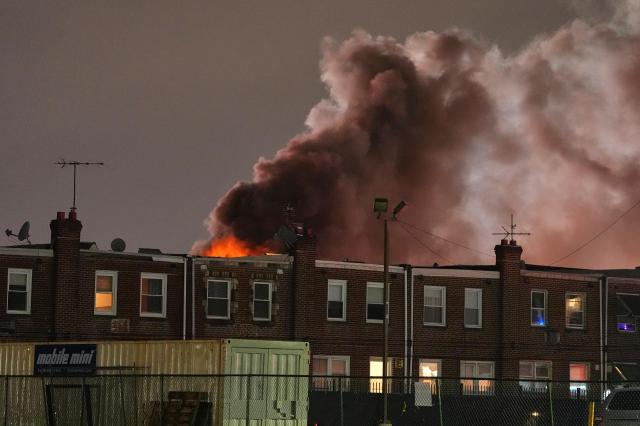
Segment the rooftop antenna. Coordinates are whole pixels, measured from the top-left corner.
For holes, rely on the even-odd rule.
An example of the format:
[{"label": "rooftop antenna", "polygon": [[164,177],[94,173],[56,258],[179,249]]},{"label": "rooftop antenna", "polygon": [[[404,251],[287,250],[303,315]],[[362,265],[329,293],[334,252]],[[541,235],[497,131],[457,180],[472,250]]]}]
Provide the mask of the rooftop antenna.
[{"label": "rooftop antenna", "polygon": [[511,214],[511,221],[510,228],[509,230],[502,226],[503,232],[495,233],[491,234],[494,235],[503,235],[505,240],[509,240],[509,242],[514,243],[515,243],[515,241],[514,236],[519,235],[523,235],[527,236],[532,234],[530,233],[526,232],[518,233],[520,232],[515,232],[516,226],[514,222],[514,216],[515,215]]},{"label": "rooftop antenna", "polygon": [[105,164],[102,162],[90,162],[68,161],[63,159],[53,164],[60,165],[62,169],[67,166],[73,166],[73,205],[71,209],[72,211],[76,211],[76,170],[77,166],[88,166],[97,165],[101,166]]},{"label": "rooftop antenna", "polygon": [[29,221],[25,221],[19,230],[18,234],[14,234],[12,230],[8,229],[5,230],[5,234],[9,237],[14,236],[12,237],[17,237],[19,241],[22,241],[27,240],[28,244],[31,245],[31,242],[29,238],[30,237],[29,232],[30,228],[30,224]]}]

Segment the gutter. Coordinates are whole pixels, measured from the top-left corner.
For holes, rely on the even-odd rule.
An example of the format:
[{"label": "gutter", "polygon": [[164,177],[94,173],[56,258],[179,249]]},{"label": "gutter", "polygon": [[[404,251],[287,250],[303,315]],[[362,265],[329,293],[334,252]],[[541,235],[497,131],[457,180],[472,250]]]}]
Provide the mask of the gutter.
[{"label": "gutter", "polygon": [[408,356],[408,324],[407,301],[407,296],[408,290],[407,286],[408,282],[407,275],[407,266],[404,269],[404,328],[404,371],[403,375],[407,378],[407,372],[408,366],[407,368]]},{"label": "gutter", "polygon": [[195,321],[195,278],[196,258],[192,256],[191,269],[191,309],[191,338],[192,340],[196,338]]},{"label": "gutter", "polygon": [[187,276],[188,256],[183,257],[183,315],[182,322],[183,320],[182,340],[186,340],[186,323],[187,313],[186,315],[187,307]]}]

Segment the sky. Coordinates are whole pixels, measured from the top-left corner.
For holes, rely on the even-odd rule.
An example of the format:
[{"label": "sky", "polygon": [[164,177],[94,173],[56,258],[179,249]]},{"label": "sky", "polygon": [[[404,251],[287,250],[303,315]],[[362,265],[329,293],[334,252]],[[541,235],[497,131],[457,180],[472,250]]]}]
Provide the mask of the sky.
[{"label": "sky", "polygon": [[[0,119],[2,155],[0,170],[0,226],[17,231],[23,221],[30,220],[32,242],[49,241],[49,223],[57,211],[69,210],[72,200],[72,170],[53,165],[62,159],[105,162],[104,166],[78,168],[77,199],[78,215],[84,224],[83,238],[106,250],[114,237],[124,238],[129,252],[141,247],[159,248],[165,252],[188,252],[194,241],[208,237],[204,222],[214,206],[237,181],[252,179],[252,167],[260,156],[270,157],[303,129],[310,109],[328,95],[319,71],[322,41],[328,36],[340,42],[357,29],[402,40],[415,32],[462,27],[508,54],[515,54],[535,37],[557,29],[577,16],[576,6],[560,0],[519,0],[345,1],[325,0],[318,2],[294,1],[167,1],[55,2],[39,1],[1,2],[0,7]],[[495,241],[487,234],[488,248]]]}]

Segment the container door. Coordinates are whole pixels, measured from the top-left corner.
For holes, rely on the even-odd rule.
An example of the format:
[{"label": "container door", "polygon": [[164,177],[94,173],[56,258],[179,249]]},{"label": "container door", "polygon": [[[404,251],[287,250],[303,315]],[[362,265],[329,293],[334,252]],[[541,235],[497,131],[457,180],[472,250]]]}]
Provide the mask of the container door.
[{"label": "container door", "polygon": [[[275,348],[269,350],[269,361],[267,373],[271,377],[267,377],[267,418],[282,420],[306,419],[307,415],[308,395],[308,363],[303,361],[309,359],[305,356],[308,352],[301,350]],[[286,377],[274,377],[270,375],[284,376]]]},{"label": "container door", "polygon": [[230,367],[225,378],[225,419],[264,419],[266,414],[264,376],[267,363],[268,349],[232,347],[230,353]]}]

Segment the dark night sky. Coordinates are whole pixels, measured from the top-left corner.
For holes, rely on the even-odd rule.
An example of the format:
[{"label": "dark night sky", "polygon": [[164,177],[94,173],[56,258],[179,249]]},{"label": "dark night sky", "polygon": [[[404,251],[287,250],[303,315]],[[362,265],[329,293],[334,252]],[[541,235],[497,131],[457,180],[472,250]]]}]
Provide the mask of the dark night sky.
[{"label": "dark night sky", "polygon": [[157,247],[166,252],[186,252],[195,240],[207,236],[203,221],[217,201],[236,181],[251,179],[252,166],[260,155],[270,157],[303,127],[309,109],[326,95],[319,77],[320,44],[326,35],[342,41],[355,28],[402,39],[416,31],[441,30],[454,26],[468,28],[508,52],[514,52],[538,34],[555,29],[575,16],[568,3],[557,0],[457,0],[385,1],[377,0],[300,2],[302,1],[192,1],[188,2],[160,1],[63,2],[9,1],[0,4],[0,120],[2,152],[0,175],[0,227],[18,229],[23,220],[31,220],[33,242],[46,242],[49,238],[48,224],[58,210],[68,210],[71,204],[72,170],[60,170],[52,164],[59,159],[106,162],[103,168],[79,169],[78,210],[84,225],[83,239],[95,241],[105,250],[113,237],[124,237],[130,251],[142,247]]}]

